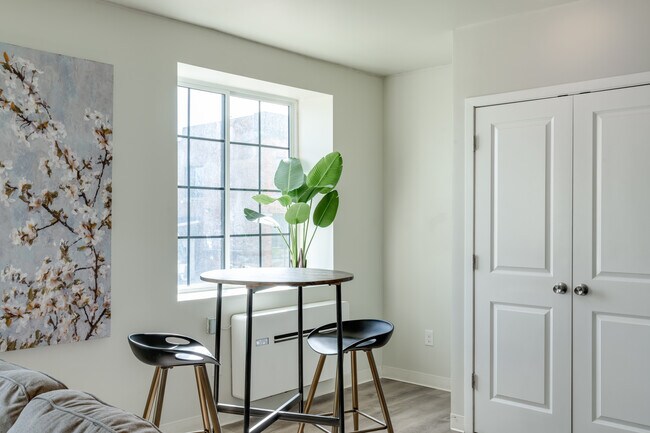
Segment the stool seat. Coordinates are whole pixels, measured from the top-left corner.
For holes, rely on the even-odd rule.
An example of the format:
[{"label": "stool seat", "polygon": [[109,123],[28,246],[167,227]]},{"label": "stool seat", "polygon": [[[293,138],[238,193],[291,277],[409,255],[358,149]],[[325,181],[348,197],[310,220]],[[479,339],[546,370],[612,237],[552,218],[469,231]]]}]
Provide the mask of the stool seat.
[{"label": "stool seat", "polygon": [[[342,322],[342,329],[343,351],[350,353],[352,390],[352,409],[344,411],[353,415],[354,429],[349,433],[364,433],[387,429],[387,433],[395,433],[393,428],[375,360],[372,351],[387,344],[391,337],[394,330],[393,324],[387,321],[375,319],[363,319],[361,320],[350,320]],[[308,335],[307,340],[310,347],[320,355],[306,402],[304,408],[304,413],[309,413],[313,402],[327,356],[338,354],[337,347],[337,325],[333,323],[315,329]],[[367,357],[384,420],[383,422],[359,410],[359,399],[357,369],[357,351],[363,351]],[[360,415],[376,423],[378,427],[360,430],[359,425]],[[336,387],[334,398],[333,411],[327,415],[338,416],[340,396]],[[340,375],[344,373],[337,368],[335,383],[338,383]],[[298,429],[298,433],[304,433],[305,424],[301,423]],[[338,433],[337,427],[332,427],[332,433]],[[321,426],[316,426],[322,430],[327,431]]]},{"label": "stool seat", "polygon": [[219,364],[209,350],[198,341],[184,335],[165,333],[139,333],[128,335],[128,342],[135,357],[142,362],[156,367],[153,376],[143,415],[144,420],[152,418],[153,425],[160,426],[163,404],[168,373],[171,368],[183,366],[192,366],[194,370],[203,425],[203,433],[221,433],[216,406],[210,387],[210,383],[205,364]]},{"label": "stool seat", "polygon": [[129,335],[128,340],[133,353],[143,363],[162,368],[170,368],[180,366],[207,364],[219,364],[207,348],[197,341],[189,337],[183,335],[166,333],[140,333]]},{"label": "stool seat", "polygon": [[[393,324],[384,320],[370,319],[362,319],[358,320],[350,320],[342,322],[343,344],[344,353],[355,350],[372,350],[382,347],[387,344],[391,337],[394,329]],[[331,323],[320,327],[313,330],[308,336],[307,340],[311,348],[318,353],[322,355],[333,355],[337,354],[337,336],[336,323]]]}]

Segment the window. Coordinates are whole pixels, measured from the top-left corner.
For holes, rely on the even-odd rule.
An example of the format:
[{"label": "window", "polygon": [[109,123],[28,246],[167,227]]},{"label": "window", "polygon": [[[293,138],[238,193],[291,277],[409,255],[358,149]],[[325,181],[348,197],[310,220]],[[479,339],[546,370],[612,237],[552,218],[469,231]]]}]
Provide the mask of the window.
[{"label": "window", "polygon": [[[288,266],[288,253],[285,243],[277,230],[246,220],[242,210],[246,207],[262,211],[251,198],[254,194],[279,192],[274,185],[274,174],[280,160],[289,156],[291,151],[294,104],[290,101],[262,98],[225,91],[213,91],[193,86],[178,85],[178,94],[178,282],[179,288],[192,288],[201,285],[200,274],[211,269],[230,267]],[[265,206],[264,212],[274,214],[282,212],[280,207]],[[288,231],[282,216],[275,215],[285,236]]]}]

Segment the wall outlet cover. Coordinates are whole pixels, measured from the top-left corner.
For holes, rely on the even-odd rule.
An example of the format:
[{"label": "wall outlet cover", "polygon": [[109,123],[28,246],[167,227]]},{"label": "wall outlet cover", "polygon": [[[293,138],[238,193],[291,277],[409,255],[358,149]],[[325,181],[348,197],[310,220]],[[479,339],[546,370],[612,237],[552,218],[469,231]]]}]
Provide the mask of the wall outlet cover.
[{"label": "wall outlet cover", "polygon": [[216,319],[214,318],[207,318],[206,323],[206,330],[207,334],[214,335],[216,332]]},{"label": "wall outlet cover", "polygon": [[432,346],[434,345],[434,341],[433,330],[425,330],[425,340],[424,344],[427,346]]}]

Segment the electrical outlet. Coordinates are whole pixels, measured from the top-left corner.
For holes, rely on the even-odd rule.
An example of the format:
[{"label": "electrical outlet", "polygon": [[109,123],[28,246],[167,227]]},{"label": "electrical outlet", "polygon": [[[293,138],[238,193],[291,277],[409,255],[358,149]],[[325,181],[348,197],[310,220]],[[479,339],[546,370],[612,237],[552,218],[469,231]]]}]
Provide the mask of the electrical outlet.
[{"label": "electrical outlet", "polygon": [[215,318],[207,318],[206,323],[206,330],[207,334],[215,335],[217,327]]},{"label": "electrical outlet", "polygon": [[434,345],[434,341],[433,330],[425,330],[425,339],[424,344],[427,346],[432,346]]}]

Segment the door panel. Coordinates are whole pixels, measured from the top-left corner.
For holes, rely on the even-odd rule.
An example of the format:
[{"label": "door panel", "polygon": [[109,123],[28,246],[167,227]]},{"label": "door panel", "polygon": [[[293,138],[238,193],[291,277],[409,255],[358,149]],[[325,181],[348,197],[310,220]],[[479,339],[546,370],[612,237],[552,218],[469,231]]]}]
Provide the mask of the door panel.
[{"label": "door panel", "polygon": [[648,394],[648,383],[638,379],[645,375],[638,370],[645,370],[650,363],[650,357],[642,344],[636,342],[650,342],[650,320],[646,318],[598,313],[594,317],[595,336],[594,377],[595,393],[594,398],[596,419],[613,425],[618,424],[628,427],[650,427],[650,416]]},{"label": "door panel", "polygon": [[[492,383],[491,399],[506,404],[533,409],[549,409],[550,376],[549,376],[551,340],[550,335],[551,309],[516,305],[493,303],[492,308],[492,332],[493,338],[491,348],[492,358],[491,385]],[[522,333],[520,329],[526,329],[528,333]],[[516,351],[510,350],[517,347]]]},{"label": "door panel", "polygon": [[475,273],[475,366],[478,381],[475,393],[475,430],[482,433],[525,433],[569,432],[571,424],[571,294],[555,294],[552,287],[559,282],[571,283],[572,129],[572,100],[568,97],[480,108],[476,111],[476,132],[479,145],[476,155],[476,180],[475,251],[478,257],[478,267]]},{"label": "door panel", "polygon": [[[647,230],[648,222],[648,213],[638,211],[650,209],[650,196],[647,189],[650,184],[650,171],[646,168],[650,160],[650,107],[634,107],[608,110],[594,113],[596,166],[594,177],[596,188],[595,212],[596,224],[595,236],[596,276],[613,276],[629,278],[635,275],[644,278],[650,277],[650,230]],[[638,201],[634,208],[630,208],[630,204]]]},{"label": "door panel", "polygon": [[[493,191],[494,195],[492,215],[494,239],[492,258],[494,271],[511,271],[527,273],[549,272],[549,206],[547,202],[550,178],[548,171],[551,166],[550,155],[552,135],[550,118],[535,119],[492,124],[493,153]],[[523,206],[521,201],[522,193],[526,194],[529,198]]]},{"label": "door panel", "polygon": [[575,96],[574,120],[574,285],[585,284],[590,288],[586,296],[574,296],[574,361],[573,374],[574,409],[573,424],[575,433],[601,433],[650,432],[650,305],[650,192],[650,87],[644,86]]}]

